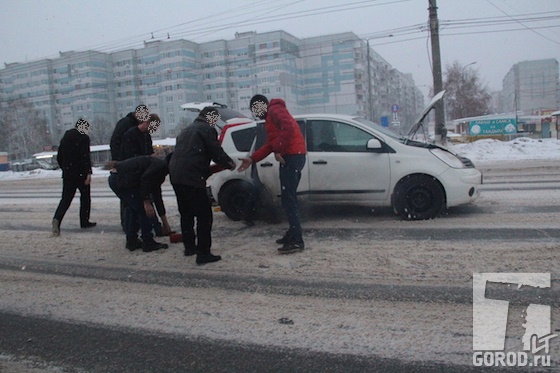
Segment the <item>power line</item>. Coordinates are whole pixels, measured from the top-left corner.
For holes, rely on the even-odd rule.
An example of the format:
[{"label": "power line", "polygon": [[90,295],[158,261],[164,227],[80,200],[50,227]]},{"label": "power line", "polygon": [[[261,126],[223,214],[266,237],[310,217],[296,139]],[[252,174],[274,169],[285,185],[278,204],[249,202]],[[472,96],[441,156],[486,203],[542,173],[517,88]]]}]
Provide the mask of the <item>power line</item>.
[{"label": "power line", "polygon": [[493,3],[492,2],[491,0],[487,0],[489,3],[501,12],[515,21],[527,29],[548,40],[556,44],[560,45],[560,42],[555,41],[527,26],[523,23],[516,19],[512,17],[506,12],[501,9]]}]

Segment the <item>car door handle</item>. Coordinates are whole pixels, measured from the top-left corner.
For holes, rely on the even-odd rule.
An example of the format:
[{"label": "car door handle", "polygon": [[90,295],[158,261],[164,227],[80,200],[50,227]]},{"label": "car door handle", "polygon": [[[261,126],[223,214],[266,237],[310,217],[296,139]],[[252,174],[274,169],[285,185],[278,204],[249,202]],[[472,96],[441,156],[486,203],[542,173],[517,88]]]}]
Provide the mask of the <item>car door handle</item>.
[{"label": "car door handle", "polygon": [[267,162],[263,163],[259,166],[264,167],[272,167],[273,165],[274,164],[270,162]]},{"label": "car door handle", "polygon": [[313,164],[324,165],[322,164],[327,164],[327,161],[323,160],[320,160],[312,162]]}]

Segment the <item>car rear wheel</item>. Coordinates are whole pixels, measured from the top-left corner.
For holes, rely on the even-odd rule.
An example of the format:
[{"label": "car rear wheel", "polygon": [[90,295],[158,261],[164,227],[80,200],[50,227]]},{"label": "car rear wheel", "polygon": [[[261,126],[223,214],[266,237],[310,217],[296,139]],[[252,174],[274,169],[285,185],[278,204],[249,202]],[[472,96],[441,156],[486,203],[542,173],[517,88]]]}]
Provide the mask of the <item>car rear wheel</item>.
[{"label": "car rear wheel", "polygon": [[435,178],[425,175],[410,175],[399,182],[395,189],[393,197],[393,205],[395,212],[407,220],[420,220],[431,219],[437,217],[443,209],[445,205],[445,193],[442,186]]},{"label": "car rear wheel", "polygon": [[254,185],[246,181],[240,180],[230,182],[222,187],[218,195],[218,198],[221,209],[229,218],[235,221],[244,220],[253,220],[255,216],[256,210],[257,190]]}]

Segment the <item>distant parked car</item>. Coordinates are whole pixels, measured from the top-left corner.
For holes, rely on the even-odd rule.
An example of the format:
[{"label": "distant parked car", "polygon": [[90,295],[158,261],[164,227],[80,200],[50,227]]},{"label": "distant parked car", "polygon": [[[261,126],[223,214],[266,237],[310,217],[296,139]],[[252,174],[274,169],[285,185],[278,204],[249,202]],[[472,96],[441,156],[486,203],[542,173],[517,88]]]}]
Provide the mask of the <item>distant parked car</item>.
[{"label": "distant parked car", "polygon": [[[323,114],[295,115],[306,140],[307,158],[298,190],[301,200],[322,204],[339,203],[350,203],[377,206],[392,206],[395,212],[408,220],[434,219],[444,208],[473,202],[479,195],[479,187],[482,182],[482,175],[470,160],[459,156],[446,148],[433,144],[412,140],[430,111],[443,96],[442,92],[435,96],[406,137],[401,136],[388,129],[361,118],[347,115]],[[226,170],[212,175],[208,182],[212,194],[225,214],[233,220],[247,219],[251,217],[259,200],[268,199],[279,205],[280,188],[277,163],[272,154],[242,173]],[[247,156],[267,141],[263,121],[232,125],[222,131],[222,148],[234,159]]]}]

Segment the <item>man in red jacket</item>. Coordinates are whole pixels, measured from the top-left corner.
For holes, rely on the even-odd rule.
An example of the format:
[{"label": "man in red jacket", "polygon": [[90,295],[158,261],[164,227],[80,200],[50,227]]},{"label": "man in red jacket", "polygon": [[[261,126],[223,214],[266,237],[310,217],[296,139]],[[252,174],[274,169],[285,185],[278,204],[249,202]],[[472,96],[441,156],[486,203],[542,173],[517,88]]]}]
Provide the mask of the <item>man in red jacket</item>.
[{"label": "man in red jacket", "polygon": [[270,104],[264,95],[254,95],[250,102],[250,106],[253,113],[258,119],[266,119],[265,124],[267,135],[267,142],[249,158],[241,158],[242,163],[238,170],[240,172],[244,171],[253,163],[259,162],[273,152],[280,165],[279,173],[281,186],[281,202],[289,223],[289,228],[285,235],[276,241],[284,246],[278,249],[279,254],[287,254],[302,251],[304,247],[297,195],[297,190],[301,177],[301,172],[306,162],[306,148],[304,138],[299,126],[287,109],[285,102],[281,99],[271,99]]}]

